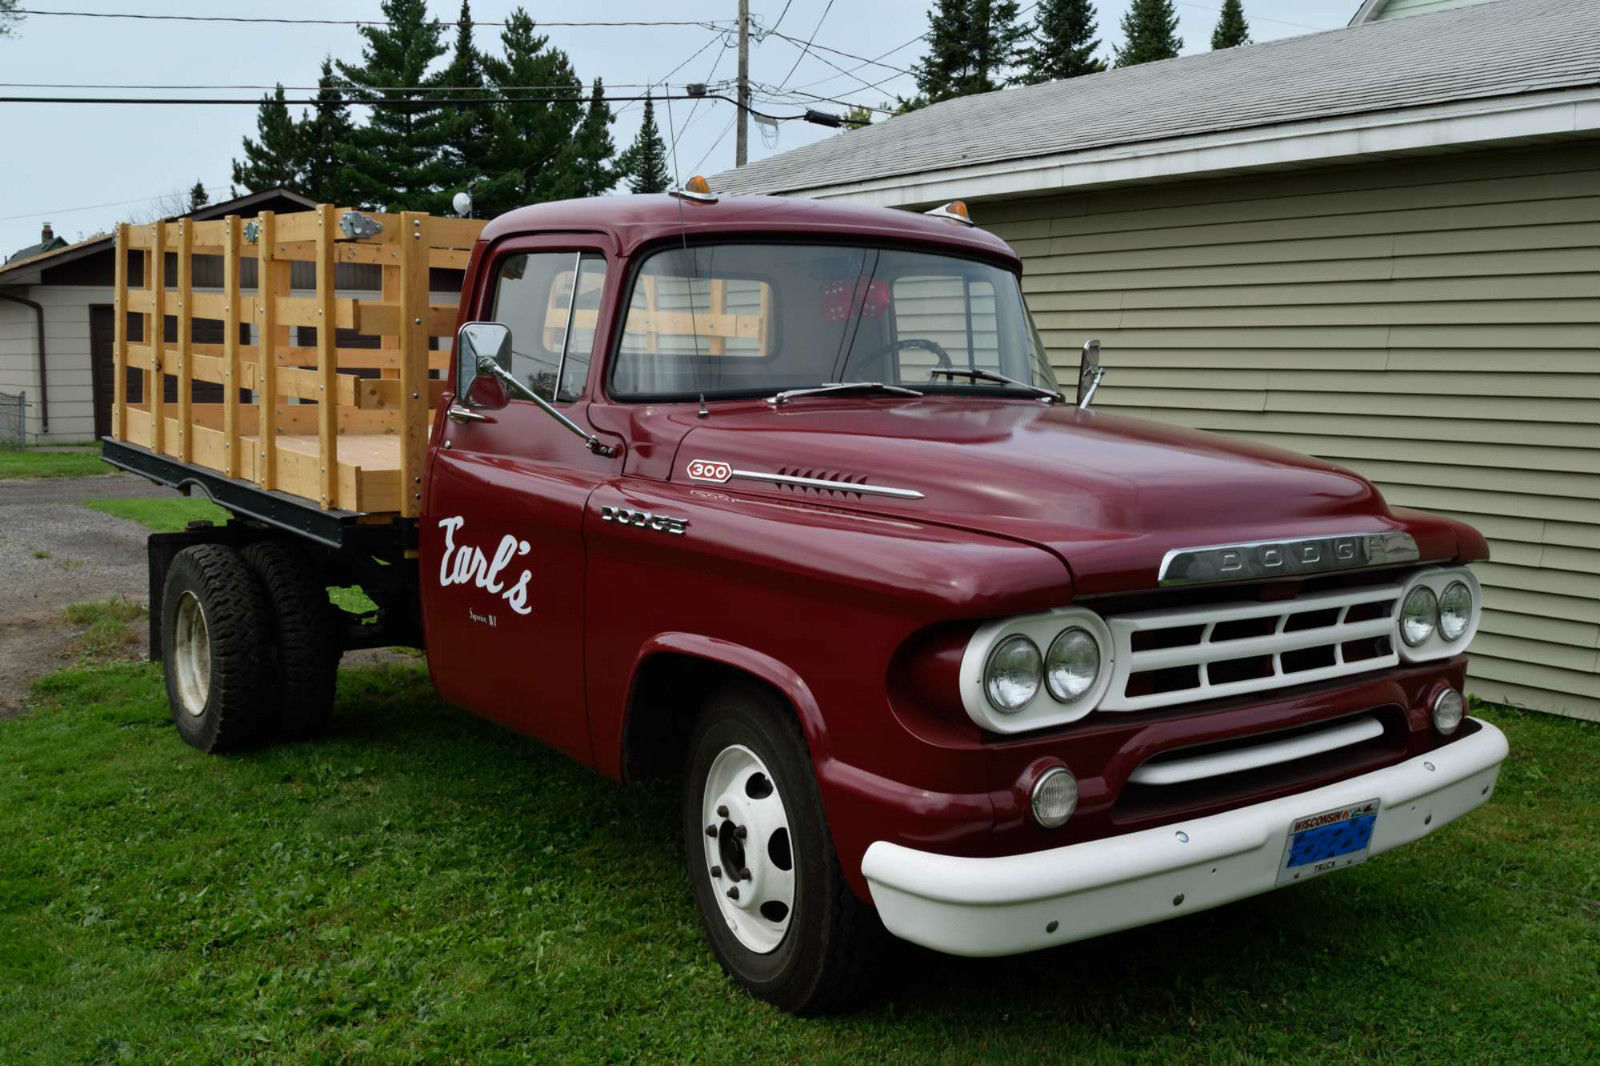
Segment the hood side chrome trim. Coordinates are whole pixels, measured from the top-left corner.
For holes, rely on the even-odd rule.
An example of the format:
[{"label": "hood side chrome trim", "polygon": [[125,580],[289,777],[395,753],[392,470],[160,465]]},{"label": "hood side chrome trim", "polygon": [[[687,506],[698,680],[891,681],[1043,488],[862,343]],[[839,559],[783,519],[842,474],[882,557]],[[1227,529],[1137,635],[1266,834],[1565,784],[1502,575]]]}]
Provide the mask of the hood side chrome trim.
[{"label": "hood side chrome trim", "polygon": [[916,490],[875,485],[857,482],[847,482],[774,473],[734,469],[731,474],[732,478],[763,481],[784,485],[813,488],[831,491],[905,499],[923,499],[924,494]]}]

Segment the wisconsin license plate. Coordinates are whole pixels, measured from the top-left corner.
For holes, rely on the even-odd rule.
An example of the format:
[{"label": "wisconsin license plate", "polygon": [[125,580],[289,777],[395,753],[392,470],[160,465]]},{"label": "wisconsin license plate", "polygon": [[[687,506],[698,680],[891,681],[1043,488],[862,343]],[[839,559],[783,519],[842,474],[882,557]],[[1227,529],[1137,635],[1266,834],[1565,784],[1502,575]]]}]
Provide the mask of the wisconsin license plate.
[{"label": "wisconsin license plate", "polygon": [[1288,828],[1285,849],[1277,880],[1281,884],[1307,879],[1364,861],[1368,856],[1371,838],[1379,811],[1379,799],[1372,799],[1298,818]]}]

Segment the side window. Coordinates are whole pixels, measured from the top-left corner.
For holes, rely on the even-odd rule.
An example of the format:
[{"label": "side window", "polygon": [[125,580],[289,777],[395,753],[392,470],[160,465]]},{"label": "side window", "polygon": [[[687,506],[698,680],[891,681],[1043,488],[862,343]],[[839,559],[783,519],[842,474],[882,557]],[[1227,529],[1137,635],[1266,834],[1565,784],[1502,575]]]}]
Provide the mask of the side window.
[{"label": "side window", "polygon": [[569,400],[581,394],[593,346],[600,294],[605,278],[605,262],[601,256],[567,251],[518,254],[505,258],[499,265],[491,317],[509,327],[512,335],[512,373],[546,400]]},{"label": "side window", "polygon": [[[995,293],[991,282],[951,274],[934,276],[900,276],[893,285],[895,327],[897,339],[919,338],[932,341],[946,349],[954,366],[998,370],[1000,366]],[[918,348],[903,348],[898,353],[903,374],[919,379],[939,363],[936,353]]]}]

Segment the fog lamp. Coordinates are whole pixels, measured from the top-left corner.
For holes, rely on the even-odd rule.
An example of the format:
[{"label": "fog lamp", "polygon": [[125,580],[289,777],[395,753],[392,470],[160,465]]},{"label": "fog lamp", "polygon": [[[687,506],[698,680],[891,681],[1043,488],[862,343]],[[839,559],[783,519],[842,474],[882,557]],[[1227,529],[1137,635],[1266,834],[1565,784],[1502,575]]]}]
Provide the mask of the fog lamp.
[{"label": "fog lamp", "polygon": [[1439,693],[1434,699],[1432,709],[1432,722],[1435,729],[1442,735],[1449,735],[1456,731],[1463,719],[1465,703],[1462,694],[1453,688],[1447,688]]},{"label": "fog lamp", "polygon": [[1047,771],[1034,784],[1031,797],[1031,808],[1034,819],[1042,827],[1048,829],[1058,828],[1066,822],[1074,812],[1078,798],[1078,789],[1074,776],[1064,768],[1056,767]]}]

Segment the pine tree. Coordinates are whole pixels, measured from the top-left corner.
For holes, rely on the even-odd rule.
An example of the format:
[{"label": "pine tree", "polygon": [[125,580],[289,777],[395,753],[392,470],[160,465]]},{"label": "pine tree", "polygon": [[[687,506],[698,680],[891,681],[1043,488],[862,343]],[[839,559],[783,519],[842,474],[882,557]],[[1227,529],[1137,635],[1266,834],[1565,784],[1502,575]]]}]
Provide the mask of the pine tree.
[{"label": "pine tree", "polygon": [[843,117],[845,127],[851,129],[861,128],[872,124],[874,117],[874,111],[865,105],[853,105]]},{"label": "pine tree", "polygon": [[1251,43],[1249,27],[1245,17],[1241,0],[1224,0],[1219,19],[1212,36],[1211,45],[1213,50],[1225,49]]},{"label": "pine tree", "polygon": [[0,0],[0,37],[5,37],[13,34],[15,24],[21,21],[21,16],[16,14],[17,0]]},{"label": "pine tree", "polygon": [[1183,43],[1177,35],[1179,19],[1171,0],[1133,0],[1122,20],[1121,27],[1125,42],[1123,47],[1115,50],[1115,66],[1124,67],[1172,58],[1178,55]]},{"label": "pine tree", "polygon": [[322,64],[314,111],[307,113],[298,124],[300,136],[300,168],[299,191],[321,203],[347,205],[358,203],[348,171],[347,155],[355,131],[338,80],[332,70],[332,59],[325,58]]},{"label": "pine tree", "polygon": [[665,192],[670,186],[670,176],[667,164],[667,149],[656,124],[653,102],[647,94],[640,127],[634,141],[618,158],[618,171],[626,177],[629,191],[636,194]]},{"label": "pine tree", "polygon": [[501,36],[503,56],[483,58],[489,87],[496,95],[516,97],[505,87],[534,85],[550,87],[538,90],[539,99],[518,99],[496,102],[484,167],[486,178],[473,187],[474,213],[488,218],[516,207],[566,196],[574,186],[558,167],[584,117],[583,87],[564,52],[550,47],[547,37],[537,33],[535,23],[521,7],[509,14]]},{"label": "pine tree", "polygon": [[202,182],[197,180],[189,193],[189,200],[188,213],[192,214],[199,209],[209,203],[209,196]]},{"label": "pine tree", "polygon": [[484,102],[459,105],[449,119],[444,146],[444,157],[452,172],[449,191],[452,195],[486,174],[492,134],[494,106],[488,99],[484,58],[476,47],[469,0],[462,0],[455,43],[450,64],[440,78],[441,84],[449,87],[451,97]]},{"label": "pine tree", "polygon": [[558,168],[566,177],[569,184],[562,192],[563,198],[598,196],[609,190],[616,184],[618,173],[612,161],[617,152],[609,129],[615,118],[605,98],[602,80],[598,77],[593,80],[590,97],[583,116],[558,164]]},{"label": "pine tree", "polygon": [[1024,82],[1032,84],[1101,72],[1106,69],[1105,61],[1097,57],[1101,42],[1097,37],[1097,14],[1091,0],[1040,0],[1033,28],[1034,44],[1018,50],[1018,60],[1025,66]]},{"label": "pine tree", "polygon": [[232,164],[232,182],[251,194],[279,187],[299,189],[301,146],[299,129],[289,113],[283,88],[280,83],[259,105],[257,120],[257,140],[243,139],[244,160],[234,160]]},{"label": "pine tree", "polygon": [[373,107],[367,125],[355,128],[346,156],[351,189],[360,206],[443,212],[450,198],[446,188],[452,175],[443,155],[451,113],[417,90],[438,86],[440,78],[427,72],[430,65],[447,50],[441,42],[442,25],[427,16],[425,0],[383,0],[381,7],[386,24],[361,26],[360,32],[366,40],[360,65],[337,62],[350,96],[357,101],[384,101],[384,106]]},{"label": "pine tree", "polygon": [[914,69],[919,95],[911,101],[900,100],[902,111],[960,96],[993,91],[1004,86],[1009,69],[1016,61],[1018,48],[1029,29],[1020,23],[1018,0],[939,0],[929,12],[929,55]]}]

